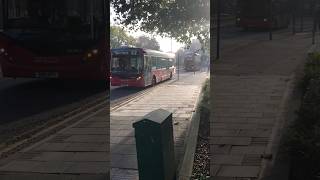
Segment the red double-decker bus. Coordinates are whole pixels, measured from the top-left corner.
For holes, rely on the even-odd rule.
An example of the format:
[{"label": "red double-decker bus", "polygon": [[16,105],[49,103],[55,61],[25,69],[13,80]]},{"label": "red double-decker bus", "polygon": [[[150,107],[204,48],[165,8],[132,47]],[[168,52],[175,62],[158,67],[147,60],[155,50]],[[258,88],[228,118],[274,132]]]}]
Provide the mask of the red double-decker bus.
[{"label": "red double-decker bus", "polygon": [[[278,28],[283,28],[288,27],[290,19],[289,16],[290,15],[289,11],[289,7],[288,0],[272,0],[272,4],[270,0],[237,0],[237,25],[245,29],[252,28],[266,29],[273,28],[277,29]],[[273,14],[270,16],[270,12]]]},{"label": "red double-decker bus", "polygon": [[175,72],[175,55],[170,53],[166,53],[158,51],[139,48],[124,47],[122,48],[112,49],[111,70],[111,86],[121,86],[144,87],[154,85],[162,81],[172,78]]},{"label": "red double-decker bus", "polygon": [[5,77],[11,77],[15,78],[24,77],[47,78],[76,79],[106,79],[108,71],[107,62],[107,55],[106,28],[106,2],[102,0],[0,0],[0,59],[3,75]]}]

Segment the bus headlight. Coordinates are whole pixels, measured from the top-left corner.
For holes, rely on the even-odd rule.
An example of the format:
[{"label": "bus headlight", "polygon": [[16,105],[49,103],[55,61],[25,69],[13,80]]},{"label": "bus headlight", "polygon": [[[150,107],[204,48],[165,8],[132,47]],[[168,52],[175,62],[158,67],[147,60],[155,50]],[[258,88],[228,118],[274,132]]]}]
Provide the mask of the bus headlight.
[{"label": "bus headlight", "polygon": [[266,22],[269,20],[266,18],[264,18],[263,21]]},{"label": "bus headlight", "polygon": [[135,79],[138,80],[139,80],[143,77],[140,76]]},{"label": "bus headlight", "polygon": [[98,49],[94,49],[93,51],[92,49],[92,53],[95,55],[98,54],[99,50],[98,52]]},{"label": "bus headlight", "polygon": [[4,48],[0,48],[0,54],[4,53],[5,51],[5,49]]},{"label": "bus headlight", "polygon": [[99,52],[98,49],[94,49],[89,51],[85,54],[84,60],[88,60],[86,61],[90,60],[89,61],[96,57],[97,56]]}]

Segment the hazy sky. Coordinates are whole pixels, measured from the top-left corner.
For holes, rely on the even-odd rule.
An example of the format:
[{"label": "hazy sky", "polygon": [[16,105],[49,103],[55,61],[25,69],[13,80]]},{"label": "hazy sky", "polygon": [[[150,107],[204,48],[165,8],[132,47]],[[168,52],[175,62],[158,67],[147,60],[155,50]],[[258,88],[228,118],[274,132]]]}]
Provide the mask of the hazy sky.
[{"label": "hazy sky", "polygon": [[[167,52],[171,51],[171,38],[163,38],[159,36],[155,36],[156,40],[159,42],[161,51]],[[146,35],[146,36],[150,37],[151,35],[141,31],[131,32],[128,30],[127,29],[128,34],[129,34],[136,38],[142,35]],[[173,39],[172,42],[172,51],[175,52],[181,47],[183,47],[183,44],[179,43]],[[118,25],[114,22],[113,17],[115,17],[115,13],[113,8],[111,6],[110,13],[110,19],[111,25]]]}]

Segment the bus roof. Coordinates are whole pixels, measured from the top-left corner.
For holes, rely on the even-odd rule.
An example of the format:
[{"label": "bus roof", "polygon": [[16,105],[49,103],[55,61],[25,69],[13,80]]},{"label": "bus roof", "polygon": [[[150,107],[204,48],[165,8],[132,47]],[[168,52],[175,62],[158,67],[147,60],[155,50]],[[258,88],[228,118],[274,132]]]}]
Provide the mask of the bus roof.
[{"label": "bus roof", "polygon": [[122,51],[126,49],[138,50],[142,50],[145,54],[153,56],[161,57],[166,58],[175,58],[175,54],[171,53],[167,53],[159,51],[142,48],[132,47],[121,47],[119,48],[115,48],[111,50],[114,51]]}]

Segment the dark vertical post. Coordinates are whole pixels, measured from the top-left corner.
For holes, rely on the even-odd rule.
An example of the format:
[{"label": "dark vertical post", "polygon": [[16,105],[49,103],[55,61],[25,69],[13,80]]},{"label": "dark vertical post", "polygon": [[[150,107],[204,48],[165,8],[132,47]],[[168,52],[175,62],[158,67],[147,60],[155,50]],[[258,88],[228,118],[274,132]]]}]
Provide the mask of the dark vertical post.
[{"label": "dark vertical post", "polygon": [[317,4],[315,0],[313,3],[313,23],[312,38],[312,43],[314,46],[315,42],[315,37],[317,25],[317,6],[316,6]]},{"label": "dark vertical post", "polygon": [[304,24],[304,16],[303,18],[304,12],[304,4],[302,0],[299,0],[300,12],[300,31],[303,32]]},{"label": "dark vertical post", "polygon": [[210,63],[210,67],[211,71],[213,69],[212,66],[214,61],[215,51],[214,53],[215,49],[214,47],[215,43],[215,32],[214,34],[215,30],[214,31],[215,23],[215,13],[216,15],[215,9],[216,1],[210,1],[210,43],[209,52],[210,60],[209,58]]},{"label": "dark vertical post", "polygon": [[178,51],[178,60],[177,64],[178,68],[178,74],[177,72],[178,76],[178,80],[179,80],[180,68],[180,51]]},{"label": "dark vertical post", "polygon": [[104,24],[103,24],[105,29],[104,30],[103,36],[105,41],[104,45],[103,45],[106,50],[106,51],[102,53],[105,53],[104,58],[105,56],[105,60],[104,64],[106,64],[106,73],[108,78],[107,79],[107,85],[111,84],[110,83],[110,77],[109,79],[110,73],[110,59],[111,55],[110,48],[110,5],[109,1],[103,0],[103,7],[101,7],[103,11],[103,14]]},{"label": "dark vertical post", "polygon": [[273,29],[273,14],[272,16],[273,12],[273,7],[272,9],[273,4],[272,0],[269,0],[269,40],[272,40],[273,38],[273,33],[272,35],[273,31],[272,33]]},{"label": "dark vertical post", "polygon": [[295,34],[296,34],[296,11],[295,13],[296,7],[295,9],[296,5],[295,0],[293,0],[292,3],[292,10],[291,8],[292,14],[292,19],[293,17],[292,22],[292,33]]},{"label": "dark vertical post", "polygon": [[4,27],[4,9],[3,11],[4,5],[2,0],[0,0],[0,32],[3,31]]},{"label": "dark vertical post", "polygon": [[217,9],[217,47],[216,52],[217,50],[216,54],[217,52],[216,57],[216,59],[219,59],[220,57],[220,32],[221,28],[220,30],[221,26],[220,28],[221,24],[221,4],[220,0],[217,0],[217,5],[216,3]]}]

